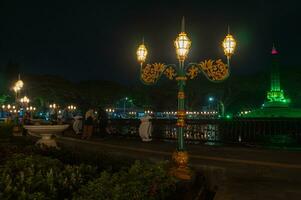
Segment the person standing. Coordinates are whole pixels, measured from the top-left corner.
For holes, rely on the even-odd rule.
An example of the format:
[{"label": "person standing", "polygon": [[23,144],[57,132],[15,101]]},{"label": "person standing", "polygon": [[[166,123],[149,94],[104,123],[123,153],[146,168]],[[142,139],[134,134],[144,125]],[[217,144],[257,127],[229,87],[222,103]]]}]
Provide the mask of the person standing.
[{"label": "person standing", "polygon": [[63,111],[62,116],[62,123],[66,124],[67,122],[68,124],[69,117],[69,113],[67,108],[66,107]]},{"label": "person standing", "polygon": [[93,131],[93,122],[95,118],[94,114],[94,110],[93,109],[89,109],[86,113],[85,116],[84,129],[82,139],[90,139],[92,135]]},{"label": "person standing", "polygon": [[104,111],[101,107],[98,112],[99,116],[98,114],[98,123],[100,135],[105,136],[107,133],[106,128],[108,124],[108,116],[106,112],[107,111]]},{"label": "person standing", "polygon": [[27,110],[24,114],[23,119],[23,124],[26,125],[30,125],[31,121],[31,116],[29,112]]}]

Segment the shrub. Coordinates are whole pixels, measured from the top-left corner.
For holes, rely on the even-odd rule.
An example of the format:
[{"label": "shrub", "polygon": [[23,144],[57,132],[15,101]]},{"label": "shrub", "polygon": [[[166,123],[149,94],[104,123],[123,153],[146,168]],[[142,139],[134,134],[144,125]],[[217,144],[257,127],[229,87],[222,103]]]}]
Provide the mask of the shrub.
[{"label": "shrub", "polygon": [[102,152],[98,152],[80,151],[77,149],[67,149],[63,148],[59,150],[55,149],[56,148],[47,149],[43,150],[39,148],[34,148],[34,152],[38,154],[58,159],[62,162],[66,164],[78,165],[82,163],[88,164],[90,165],[97,166],[97,168],[99,172],[104,170],[112,172],[116,172],[124,168],[128,168],[136,161],[133,159],[121,156],[113,155],[110,153]]},{"label": "shrub", "polygon": [[15,154],[0,167],[0,199],[62,199],[71,197],[71,194],[78,189],[80,185],[84,184],[96,176],[96,168],[88,165],[73,166],[69,165],[64,165],[58,160],[36,155],[32,156],[27,156],[23,154]]},{"label": "shrub", "polygon": [[161,199],[166,199],[175,189],[175,179],[168,175],[164,164],[156,164],[142,163],[138,161],[127,170],[122,170],[118,172],[111,174],[105,171],[101,173],[100,177],[90,182],[82,187],[74,197],[74,200],[94,199],[105,200],[109,199],[118,200],[126,200],[130,199],[135,200],[146,199],[144,200]]},{"label": "shrub", "polygon": [[11,123],[1,123],[0,126],[0,139],[6,139],[11,137],[12,136],[13,124]]}]

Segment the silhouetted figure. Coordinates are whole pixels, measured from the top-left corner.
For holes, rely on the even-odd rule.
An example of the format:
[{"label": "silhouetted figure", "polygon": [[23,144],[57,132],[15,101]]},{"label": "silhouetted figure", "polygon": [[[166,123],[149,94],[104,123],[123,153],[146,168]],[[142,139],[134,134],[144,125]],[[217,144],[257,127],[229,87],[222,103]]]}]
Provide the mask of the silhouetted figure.
[{"label": "silhouetted figure", "polygon": [[56,110],[52,110],[51,112],[50,110],[50,119],[51,123],[55,125],[56,124],[58,123],[58,115]]},{"label": "silhouetted figure", "polygon": [[103,136],[107,134],[107,130],[106,130],[108,123],[108,116],[106,112],[106,111],[101,108],[99,108],[98,113],[98,122],[99,132],[101,136]]},{"label": "silhouetted figure", "polygon": [[31,116],[29,112],[27,110],[24,114],[23,119],[23,124],[26,125],[30,125],[31,123]]},{"label": "silhouetted figure", "polygon": [[86,113],[85,116],[84,129],[82,139],[90,139],[91,135],[92,137],[93,129],[93,123],[95,118],[94,114],[94,110],[93,109],[89,109]]}]

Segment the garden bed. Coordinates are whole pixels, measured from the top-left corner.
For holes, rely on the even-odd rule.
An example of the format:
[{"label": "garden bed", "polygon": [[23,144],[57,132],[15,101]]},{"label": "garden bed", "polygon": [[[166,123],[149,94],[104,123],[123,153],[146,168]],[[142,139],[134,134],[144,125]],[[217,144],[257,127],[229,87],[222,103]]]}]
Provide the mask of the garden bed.
[{"label": "garden bed", "polygon": [[[93,153],[89,152],[63,148],[59,150],[55,149],[41,149],[33,145],[36,138],[28,137],[11,137],[8,142],[1,143],[0,150],[0,199],[96,199],[183,199],[184,196],[192,200],[204,186],[204,181],[202,175],[200,180],[191,183],[183,184],[169,175],[168,170],[170,166],[168,162],[163,162],[155,164],[147,161],[138,161],[134,159],[110,154],[106,152]],[[202,193],[199,197],[205,197]]]}]

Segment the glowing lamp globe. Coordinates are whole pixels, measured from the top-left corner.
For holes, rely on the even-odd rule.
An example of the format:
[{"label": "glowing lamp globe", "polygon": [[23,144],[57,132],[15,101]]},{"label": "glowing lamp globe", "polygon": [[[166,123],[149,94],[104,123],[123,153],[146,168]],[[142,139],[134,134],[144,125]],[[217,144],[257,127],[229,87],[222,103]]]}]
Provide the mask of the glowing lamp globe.
[{"label": "glowing lamp globe", "polygon": [[19,87],[15,86],[13,88],[14,92],[17,92],[21,89]]},{"label": "glowing lamp globe", "polygon": [[176,49],[176,53],[178,58],[180,61],[184,61],[186,58],[189,52],[191,46],[191,42],[189,38],[188,37],[185,32],[181,32],[174,42],[174,45]]},{"label": "glowing lamp globe", "polygon": [[146,58],[148,53],[146,48],[144,44],[141,44],[138,48],[138,49],[136,53],[137,55],[137,59],[141,64],[145,62]]},{"label": "glowing lamp globe", "polygon": [[16,83],[16,88],[17,86],[20,90],[24,85],[24,84],[22,80],[18,80]]},{"label": "glowing lamp globe", "polygon": [[20,102],[21,100],[21,103],[29,103],[30,101],[30,100],[27,96],[23,96],[25,97],[21,98]]},{"label": "glowing lamp globe", "polygon": [[224,40],[222,44],[222,47],[223,45],[225,55],[229,58],[233,55],[236,47],[236,42],[232,35],[228,34]]}]

